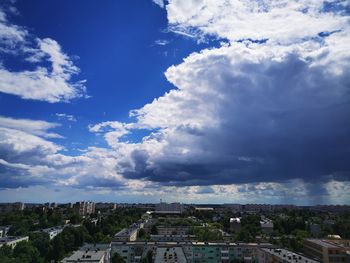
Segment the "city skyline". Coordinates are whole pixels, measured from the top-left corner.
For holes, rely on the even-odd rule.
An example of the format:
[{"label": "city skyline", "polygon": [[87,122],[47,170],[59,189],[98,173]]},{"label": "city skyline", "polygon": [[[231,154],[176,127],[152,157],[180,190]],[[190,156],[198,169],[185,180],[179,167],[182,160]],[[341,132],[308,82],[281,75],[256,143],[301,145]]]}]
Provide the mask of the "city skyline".
[{"label": "city skyline", "polygon": [[195,203],[252,203],[309,205],[324,204],[350,204],[350,51],[349,1],[260,1],[231,0],[209,1],[182,0],[107,1],[102,4],[95,1],[19,1],[3,1],[0,5],[0,202],[60,203],[90,200],[97,202],[138,203],[154,203],[162,199],[168,202]]}]

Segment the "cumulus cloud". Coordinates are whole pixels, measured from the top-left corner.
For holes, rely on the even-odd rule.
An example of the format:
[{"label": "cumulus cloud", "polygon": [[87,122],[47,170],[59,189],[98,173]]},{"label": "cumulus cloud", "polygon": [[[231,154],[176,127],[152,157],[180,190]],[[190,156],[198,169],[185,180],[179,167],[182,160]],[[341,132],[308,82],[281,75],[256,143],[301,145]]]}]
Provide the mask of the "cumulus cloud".
[{"label": "cumulus cloud", "polygon": [[[13,25],[7,18],[5,10],[0,8],[0,52],[10,56],[10,59],[22,59],[22,64],[29,63],[28,70],[17,71],[7,68],[5,59],[0,59],[0,92],[16,95],[24,99],[28,99],[46,101],[51,103],[63,101],[66,102],[74,98],[86,97],[86,89],[84,85],[85,80],[79,81],[72,81],[72,77],[79,72],[79,68],[75,66],[71,58],[62,51],[61,47],[55,40],[48,38],[40,39],[33,35],[24,27]],[[51,66],[45,66],[48,62]]]},{"label": "cumulus cloud", "polygon": [[[189,30],[197,32],[199,38],[210,35],[229,40],[228,44],[191,54],[180,64],[169,68],[164,75],[176,88],[141,108],[131,111],[130,115],[136,119],[136,123],[126,124],[131,126],[124,135],[141,126],[157,130],[137,144],[126,144],[115,139],[112,147],[123,153],[117,167],[125,178],[150,180],[165,186],[177,186],[249,184],[276,182],[283,184],[299,179],[310,189],[310,182],[316,180],[322,185],[330,180],[350,181],[350,167],[347,161],[350,143],[349,100],[349,66],[350,50],[346,44],[349,40],[348,17],[340,7],[333,8],[320,1],[224,1],[220,2],[204,1],[179,1],[173,0],[166,7],[170,27],[185,33]],[[120,136],[120,127],[115,127],[116,137]],[[346,2],[336,2],[343,7]]]},{"label": "cumulus cloud", "polygon": [[73,187],[85,189],[90,188],[99,189],[103,188],[122,189],[142,189],[144,185],[142,181],[128,180],[118,173],[116,168],[120,154],[109,149],[93,147],[89,147],[82,151],[81,155],[71,156],[66,153],[66,149],[58,144],[50,141],[53,138],[62,138],[59,134],[51,132],[51,130],[57,128],[58,124],[39,120],[19,119],[0,117],[0,188],[33,187],[37,185],[44,185],[60,187]]},{"label": "cumulus cloud", "polygon": [[[209,0],[197,1],[175,0],[170,0],[166,7],[168,16],[168,20],[171,28],[177,32],[188,32],[192,30],[205,34],[227,39],[233,41],[249,39],[256,40],[268,39],[269,41],[281,43],[292,43],[296,41],[301,41],[306,38],[315,37],[321,32],[332,32],[344,29],[347,25],[348,17],[340,14],[345,11],[344,6],[348,4],[347,0],[331,2],[315,0],[311,1],[307,0],[298,0],[294,1],[282,0],[275,1],[225,0],[213,1]],[[340,7],[339,11],[334,12],[335,6]]]},{"label": "cumulus cloud", "polygon": [[[63,155],[61,147],[49,141],[46,132],[51,126],[38,131],[18,127],[20,122],[5,120],[0,140],[1,165],[10,180],[8,186],[26,177],[10,176],[9,170],[14,169],[35,175],[35,184],[44,183],[69,187],[104,189],[117,189],[120,194],[139,196],[172,196],[181,200],[238,200],[257,203],[262,198],[272,203],[279,202],[313,203],[320,199],[326,202],[343,202],[350,196],[343,191],[349,188],[350,166],[348,160],[350,145],[349,91],[350,83],[350,60],[348,15],[345,11],[346,0],[330,3],[323,1],[247,1],[243,0],[221,1],[190,1],[170,0],[166,6],[170,29],[183,34],[190,34],[199,40],[211,36],[226,40],[226,44],[191,54],[180,63],[167,69],[165,76],[176,88],[138,109],[129,112],[134,122],[124,123],[114,120],[91,125],[87,128],[92,134],[103,135],[109,148],[89,147],[80,156]],[[140,129],[146,129],[150,132],[137,143],[130,143],[127,138]],[[51,55],[59,61],[56,71],[64,75],[64,59]],[[46,168],[55,169],[44,177]]]}]

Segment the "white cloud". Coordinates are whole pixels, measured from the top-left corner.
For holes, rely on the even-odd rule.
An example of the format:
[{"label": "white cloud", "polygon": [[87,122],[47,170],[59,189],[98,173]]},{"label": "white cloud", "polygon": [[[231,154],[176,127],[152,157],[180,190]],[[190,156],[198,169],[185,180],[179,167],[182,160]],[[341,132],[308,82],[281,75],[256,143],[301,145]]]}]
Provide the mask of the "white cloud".
[{"label": "white cloud", "polygon": [[[45,101],[52,103],[63,101],[68,102],[74,98],[85,97],[86,89],[84,85],[85,81],[71,81],[73,75],[79,73],[79,69],[75,66],[71,58],[61,50],[60,45],[54,40],[49,38],[41,39],[37,38],[31,34],[24,28],[11,24],[7,19],[4,10],[0,10],[0,52],[4,52],[19,59],[20,55],[24,55],[25,61],[36,64],[35,70],[27,70],[17,71],[6,69],[6,61],[0,60],[0,92],[16,95],[24,99],[29,99]],[[48,67],[42,64],[48,61],[51,65]]]},{"label": "white cloud", "polygon": [[[186,32],[186,30],[193,28],[200,30],[203,34],[207,34],[234,41],[245,39],[252,39],[256,40],[267,39],[272,42],[285,43],[290,43],[302,40],[309,37],[316,37],[319,32],[331,32],[337,30],[341,30],[347,27],[347,16],[336,15],[332,12],[324,12],[326,1],[312,0],[301,0],[291,1],[287,0],[267,1],[233,0],[228,1],[224,0],[213,1],[209,0],[196,1],[178,0],[170,0],[166,7],[170,26],[181,32]],[[345,4],[346,1],[340,1]]]},{"label": "white cloud", "polygon": [[[185,201],[194,200],[244,200],[251,203],[266,200],[272,202],[313,202],[320,200],[327,202],[345,201],[348,196],[340,194],[348,188],[349,176],[348,151],[350,127],[348,115],[350,61],[348,16],[334,11],[324,10],[323,1],[247,1],[243,0],[221,1],[172,1],[166,6],[170,28],[184,34],[190,32],[192,37],[201,39],[209,35],[228,39],[228,44],[194,53],[185,58],[181,64],[172,66],[164,73],[166,77],[176,88],[140,108],[129,112],[136,122],[127,123],[109,121],[89,126],[89,131],[103,136],[110,147],[106,149],[94,147],[87,148],[81,155],[73,157],[60,153],[61,147],[45,139],[48,128],[44,125],[37,131],[22,121],[4,120],[0,138],[1,164],[12,169],[26,170],[30,174],[34,173],[30,167],[47,167],[54,170],[45,176],[43,171],[41,180],[48,180],[55,185],[103,190],[117,188],[120,195],[128,196],[132,195],[151,199],[162,195]],[[54,67],[51,73],[70,77],[70,70],[76,71],[65,55],[61,57],[56,45],[49,41],[34,61],[48,56]],[[151,132],[136,144],[123,140],[139,129],[147,129]],[[268,39],[264,44],[248,40],[241,42],[236,40],[245,39]],[[330,32],[329,36],[316,36],[321,32]],[[16,178],[7,185],[15,185]]]},{"label": "white cloud", "polygon": [[61,119],[71,121],[73,122],[76,122],[77,120],[75,117],[75,116],[69,114],[61,113],[57,113],[54,115],[56,115],[58,119],[63,120]]},{"label": "white cloud", "polygon": [[44,121],[38,120],[21,119],[17,119],[6,117],[4,117],[0,116],[0,127],[14,129],[26,132],[30,134],[36,135],[47,138],[62,138],[62,136],[58,134],[48,132],[48,130],[52,129],[60,125],[57,123],[52,123]]},{"label": "white cloud", "polygon": [[163,39],[159,39],[155,41],[155,44],[160,46],[164,46],[169,44],[171,42],[168,40]]},{"label": "white cloud", "polygon": [[163,8],[165,7],[165,0],[152,0],[153,2],[154,3],[160,7]]},{"label": "white cloud", "polygon": [[[136,122],[112,128],[105,133],[106,140],[119,154],[118,170],[127,178],[150,180],[164,186],[173,185],[179,186],[241,183],[268,183],[277,181],[302,180],[306,188],[313,187],[307,182],[321,178],[325,179],[330,174],[339,170],[348,172],[349,166],[343,162],[340,166],[338,160],[344,158],[343,144],[349,142],[345,131],[350,131],[350,126],[346,116],[349,109],[348,100],[348,80],[350,51],[347,44],[349,40],[347,16],[326,10],[321,1],[280,1],[274,2],[248,1],[234,1],[216,2],[204,1],[169,1],[167,9],[170,26],[184,32],[190,30],[229,39],[229,43],[218,48],[206,49],[188,56],[181,64],[168,68],[165,74],[167,78],[176,88],[142,107],[130,112],[131,117],[136,117]],[[140,127],[157,130],[137,144],[121,143],[118,138]],[[251,41],[236,41],[242,39],[266,39],[270,40],[262,44]],[[332,149],[323,148],[326,141],[333,145]],[[339,145],[332,139],[341,137],[343,141]],[[300,159],[300,152],[311,157]],[[328,32],[326,37],[319,32]],[[320,162],[328,165],[319,166]],[[302,25],[305,30],[299,30]],[[297,129],[302,124],[303,129]],[[312,146],[306,147],[309,142]]]}]

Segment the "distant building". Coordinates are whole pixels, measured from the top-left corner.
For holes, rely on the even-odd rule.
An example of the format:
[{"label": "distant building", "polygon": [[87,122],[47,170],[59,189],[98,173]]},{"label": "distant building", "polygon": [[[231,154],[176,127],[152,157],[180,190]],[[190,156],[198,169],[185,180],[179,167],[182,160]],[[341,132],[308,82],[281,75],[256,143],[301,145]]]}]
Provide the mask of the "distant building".
[{"label": "distant building", "polygon": [[123,229],[116,234],[115,233],[114,241],[136,241],[137,237],[138,229],[136,228],[131,228],[129,229]]},{"label": "distant building", "polygon": [[247,205],[243,205],[244,211],[249,212],[254,212],[267,211],[271,211],[273,208],[273,206],[269,204],[245,204]]},{"label": "distant building", "polygon": [[103,210],[101,209],[106,210],[104,209],[108,210],[107,209],[111,210],[115,210],[117,206],[116,203],[96,203],[96,209],[99,210]]},{"label": "distant building", "polygon": [[159,226],[157,227],[158,233],[158,235],[187,235],[189,232],[191,228],[192,227],[186,226]]},{"label": "distant building", "polygon": [[270,248],[262,248],[260,249],[261,253],[259,255],[258,262],[261,263],[318,263],[320,262],[299,254],[297,254],[288,250],[284,249]]},{"label": "distant building", "polygon": [[18,202],[14,203],[0,203],[0,213],[5,213],[9,212],[20,211],[24,210],[25,206],[25,204],[21,202]]},{"label": "distant building", "polygon": [[241,227],[241,219],[237,217],[238,218],[230,218],[230,229],[231,231],[236,233],[240,231]]},{"label": "distant building", "polygon": [[195,210],[198,211],[214,211],[214,208],[212,207],[195,207]]},{"label": "distant building", "polygon": [[260,221],[260,223],[261,229],[263,233],[268,234],[272,234],[274,226],[273,222],[272,221],[272,220],[266,218]]},{"label": "distant building", "polygon": [[162,214],[180,214],[184,211],[183,206],[181,203],[169,203],[161,202],[155,205],[155,213]]},{"label": "distant building", "polygon": [[76,251],[70,256],[65,258],[60,262],[63,263],[75,263],[79,262],[100,263],[109,263],[110,261],[110,244],[86,244],[77,251]]},{"label": "distant building", "polygon": [[317,259],[318,260],[324,263],[335,263],[350,262],[350,240],[338,239],[334,240],[314,239],[305,239],[303,245],[305,255],[306,254]]},{"label": "distant building", "polygon": [[224,207],[228,208],[235,212],[243,211],[242,210],[242,205],[240,204],[224,204]]},{"label": "distant building", "polygon": [[10,246],[12,249],[20,242],[24,241],[28,241],[29,239],[29,237],[27,236],[20,237],[14,236],[6,236],[8,237],[4,237],[0,238],[0,247],[2,247],[4,245]]},{"label": "distant building", "polygon": [[82,202],[78,202],[73,205],[73,208],[79,215],[84,216],[89,215],[95,213],[95,204],[94,202],[90,202],[84,201]]}]

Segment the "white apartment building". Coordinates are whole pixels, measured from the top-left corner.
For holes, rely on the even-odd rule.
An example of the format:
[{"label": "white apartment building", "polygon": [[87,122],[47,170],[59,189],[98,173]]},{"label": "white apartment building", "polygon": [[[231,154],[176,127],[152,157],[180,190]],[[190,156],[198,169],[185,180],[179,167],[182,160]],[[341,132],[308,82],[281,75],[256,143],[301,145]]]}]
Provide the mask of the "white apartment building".
[{"label": "white apartment building", "polygon": [[18,243],[24,241],[28,241],[29,239],[29,237],[27,236],[20,237],[10,236],[6,236],[8,237],[4,237],[0,238],[0,247],[4,246],[5,245],[9,246],[13,249]]}]

